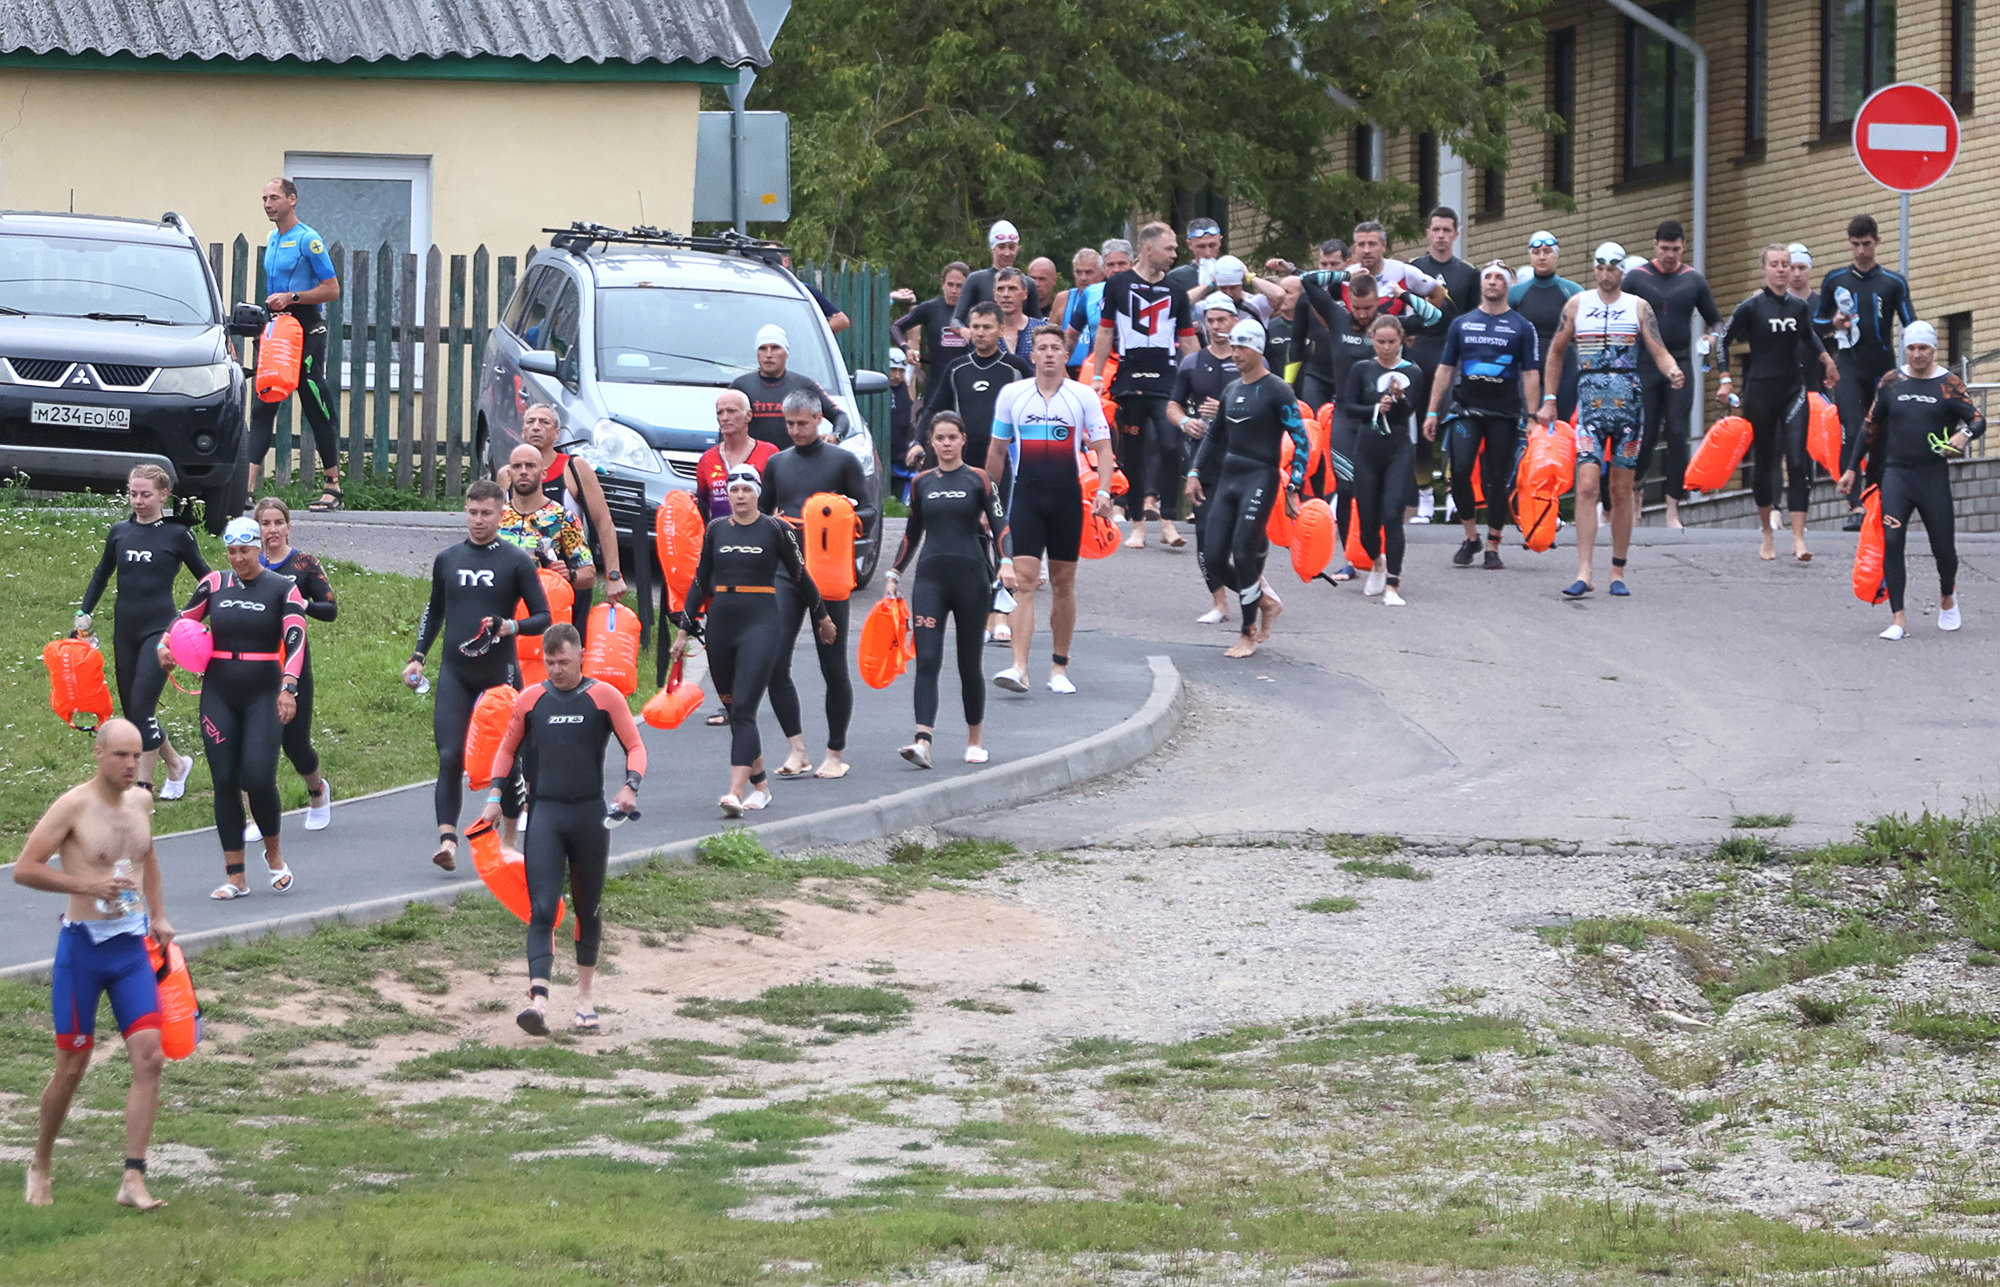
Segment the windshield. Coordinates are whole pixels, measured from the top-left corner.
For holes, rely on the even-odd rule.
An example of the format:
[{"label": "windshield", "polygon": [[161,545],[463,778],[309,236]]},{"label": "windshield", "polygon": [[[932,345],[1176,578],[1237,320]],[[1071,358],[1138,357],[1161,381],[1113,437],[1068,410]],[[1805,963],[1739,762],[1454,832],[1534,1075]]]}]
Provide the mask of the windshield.
[{"label": "windshield", "polygon": [[82,316],[93,313],[141,315],[148,319],[179,324],[214,325],[217,319],[201,261],[193,246],[172,246],[40,235],[0,234],[0,306],[35,314]]},{"label": "windshield", "polygon": [[756,368],[756,333],[768,323],[784,327],[790,341],[788,369],[816,380],[832,394],[840,391],[815,305],[806,300],[745,293],[653,287],[600,289],[597,334],[599,379],[611,382],[684,384],[723,386]]}]

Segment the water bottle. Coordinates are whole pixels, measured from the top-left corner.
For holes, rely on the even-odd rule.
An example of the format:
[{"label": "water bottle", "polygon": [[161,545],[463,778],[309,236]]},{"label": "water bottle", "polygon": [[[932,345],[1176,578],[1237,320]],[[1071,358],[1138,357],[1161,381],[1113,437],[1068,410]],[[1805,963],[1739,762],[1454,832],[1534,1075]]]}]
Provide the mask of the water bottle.
[{"label": "water bottle", "polygon": [[415,694],[421,696],[429,693],[431,686],[427,677],[420,671],[415,677],[406,678],[405,682]]},{"label": "water bottle", "polygon": [[[146,912],[145,898],[137,887],[120,889],[113,900],[96,899],[96,907],[101,912],[121,918]],[[122,858],[115,861],[112,870],[112,877],[117,878],[133,879],[135,875],[134,863],[129,859]]]}]

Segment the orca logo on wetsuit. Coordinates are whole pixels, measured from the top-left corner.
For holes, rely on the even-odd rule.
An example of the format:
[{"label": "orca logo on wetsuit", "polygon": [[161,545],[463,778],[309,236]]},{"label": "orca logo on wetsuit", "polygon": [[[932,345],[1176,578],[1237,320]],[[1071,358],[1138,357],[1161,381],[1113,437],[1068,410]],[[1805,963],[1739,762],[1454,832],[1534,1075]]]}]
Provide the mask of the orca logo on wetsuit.
[{"label": "orca logo on wetsuit", "polygon": [[953,491],[933,491],[926,493],[926,499],[960,499],[965,498],[971,494],[961,490]]},{"label": "orca logo on wetsuit", "polygon": [[266,611],[266,605],[260,602],[243,600],[222,599],[217,601],[216,608],[240,608],[255,611],[260,613]]},{"label": "orca logo on wetsuit", "polygon": [[462,587],[481,585],[488,587],[493,587],[495,583],[493,570],[458,569],[458,584]]},{"label": "orca logo on wetsuit", "polygon": [[1935,404],[1939,402],[1938,398],[1918,393],[1906,393],[1898,395],[1898,401],[1914,401],[1929,404]]},{"label": "orca logo on wetsuit", "polygon": [[148,550],[126,550],[126,557],[128,561],[137,561],[150,563],[153,551]]},{"label": "orca logo on wetsuit", "polygon": [[726,554],[730,553],[761,554],[765,552],[762,546],[732,545],[723,545],[718,548],[718,553]]}]

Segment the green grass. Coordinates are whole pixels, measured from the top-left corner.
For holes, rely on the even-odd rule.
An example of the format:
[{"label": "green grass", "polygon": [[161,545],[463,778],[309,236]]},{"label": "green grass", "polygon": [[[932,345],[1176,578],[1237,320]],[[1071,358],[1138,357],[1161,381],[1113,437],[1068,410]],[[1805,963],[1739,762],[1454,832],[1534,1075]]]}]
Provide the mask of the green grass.
[{"label": "green grass", "polygon": [[903,993],[882,988],[823,983],[776,985],[749,1001],[733,1001],[691,996],[675,1013],[685,1017],[711,1019],[727,1015],[751,1017],[782,1026],[817,1028],[834,1035],[878,1033],[906,1020],[914,1006]]},{"label": "green grass", "polygon": [[1433,878],[1432,872],[1402,861],[1383,861],[1357,858],[1341,862],[1338,866],[1341,870],[1365,879],[1379,878],[1412,881],[1426,881]]},{"label": "green grass", "polygon": [[1849,999],[1826,999],[1803,994],[1793,996],[1794,1006],[1808,1025],[1819,1027],[1835,1025],[1851,1011],[1854,1003]]},{"label": "green grass", "polygon": [[1585,918],[1577,920],[1566,926],[1542,927],[1535,932],[1545,940],[1556,945],[1572,943],[1578,952],[1588,955],[1600,955],[1606,946],[1615,945],[1634,951],[1642,950],[1648,936],[1672,928],[1667,923],[1651,919],[1627,916],[1615,918]]},{"label": "green grass", "polygon": [[1719,843],[1714,853],[1718,860],[1737,866],[1760,866],[1779,861],[1782,856],[1780,852],[1759,836],[1733,836]]},{"label": "green grass", "polygon": [[1376,1016],[1339,1024],[1328,1033],[1280,1049],[1280,1062],[1292,1064],[1327,1064],[1392,1056],[1410,1056],[1420,1065],[1471,1061],[1486,1051],[1504,1049],[1530,1050],[1528,1040],[1520,1022],[1500,1016],[1446,1014],[1399,1006]]},{"label": "green grass", "polygon": [[[371,473],[359,474],[345,469],[341,485],[346,509],[357,511],[457,511],[463,509],[463,495],[445,496],[441,486],[433,487],[433,496],[423,497],[414,486],[416,470],[413,469],[413,487],[399,490],[392,481],[384,482]],[[316,470],[311,479],[296,474],[290,487],[275,487],[268,479],[258,488],[258,496],[273,495],[285,500],[295,513],[300,512],[320,496],[323,478]],[[444,464],[438,466],[438,477],[442,479]]]},{"label": "green grass", "polygon": [[1310,913],[1325,913],[1330,914],[1357,911],[1362,905],[1361,900],[1353,896],[1341,895],[1339,896],[1324,896],[1296,905],[1298,910]]},{"label": "green grass", "polygon": [[1733,815],[1730,825],[1732,829],[1779,829],[1791,827],[1795,820],[1795,814],[1788,812],[1783,813],[1761,813]]},{"label": "green grass", "polygon": [[[37,508],[0,506],[0,542],[8,550],[4,571],[8,611],[0,616],[0,782],[0,862],[13,860],[34,821],[56,795],[92,773],[89,738],[65,728],[48,709],[48,681],[39,654],[44,644],[66,632],[102,550],[104,534],[120,511],[75,513]],[[315,678],[315,743],[340,796],[350,797],[435,775],[430,699],[416,697],[397,680],[429,591],[415,579],[362,572],[356,565],[334,560],[327,568],[342,610],[335,623],[310,622]],[[213,825],[212,794],[206,758],[200,756],[183,800],[161,805],[154,826],[161,833]],[[159,716],[177,748],[200,750],[198,698],[167,685]],[[106,660],[106,682],[117,693],[110,650],[115,594],[108,593],[94,614]],[[286,763],[280,766],[279,782],[286,809],[306,804],[304,784]],[[204,556],[214,566],[227,566],[219,542],[196,529]],[[176,597],[192,593],[193,578],[182,575]]]},{"label": "green grass", "polygon": [[1968,1053],[2000,1038],[2000,1016],[1955,1011],[1928,1005],[1897,1005],[1891,1013],[1890,1030],[1936,1044],[1953,1053]]},{"label": "green grass", "polygon": [[1853,966],[1891,967],[1933,943],[1932,936],[1903,928],[1876,926],[1855,915],[1840,925],[1831,935],[1795,948],[1778,957],[1762,956],[1728,980],[1703,985],[1713,1001],[1723,1002],[1751,992],[1763,992]]},{"label": "green grass", "polygon": [[1402,838],[1392,835],[1369,835],[1354,833],[1338,833],[1325,836],[1323,843],[1326,852],[1338,857],[1349,858],[1381,858],[1400,852],[1403,846]]}]

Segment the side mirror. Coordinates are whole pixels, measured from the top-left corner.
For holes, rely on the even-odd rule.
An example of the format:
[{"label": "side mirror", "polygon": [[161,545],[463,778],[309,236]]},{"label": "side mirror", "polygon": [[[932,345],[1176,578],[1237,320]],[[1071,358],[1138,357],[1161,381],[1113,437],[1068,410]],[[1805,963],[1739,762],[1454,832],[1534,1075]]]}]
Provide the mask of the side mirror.
[{"label": "side mirror", "polygon": [[261,334],[269,319],[268,311],[262,306],[251,302],[239,302],[233,306],[226,328],[228,334],[232,336],[254,338]]},{"label": "side mirror", "polygon": [[884,373],[868,370],[860,370],[852,373],[852,381],[855,394],[861,396],[888,392],[891,387],[889,379]]},{"label": "side mirror", "polygon": [[530,350],[522,353],[518,361],[519,368],[525,373],[554,377],[558,376],[558,359],[552,351],[544,350]]}]

